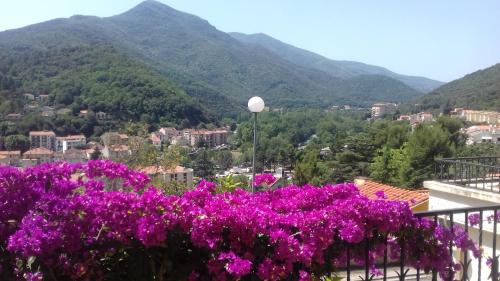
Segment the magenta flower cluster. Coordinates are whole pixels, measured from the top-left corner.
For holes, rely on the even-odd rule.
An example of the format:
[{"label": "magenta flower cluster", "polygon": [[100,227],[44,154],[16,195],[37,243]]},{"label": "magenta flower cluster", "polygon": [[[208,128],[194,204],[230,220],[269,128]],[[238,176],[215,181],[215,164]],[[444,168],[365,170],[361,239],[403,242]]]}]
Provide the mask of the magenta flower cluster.
[{"label": "magenta flower cluster", "polygon": [[[347,264],[348,251],[352,265],[365,265],[365,238],[369,241],[369,265],[374,273],[378,272],[375,263],[387,249],[391,259],[398,259],[402,248],[406,266],[417,266],[426,271],[436,269],[444,280],[450,280],[450,267],[457,268],[446,247],[451,243],[464,250],[470,250],[477,256],[481,254],[477,247],[461,229],[455,228],[453,232],[424,219],[414,217],[407,203],[382,200],[369,200],[352,184],[328,185],[321,187],[292,185],[281,189],[252,193],[239,189],[230,193],[215,194],[215,184],[203,181],[194,189],[180,196],[170,196],[149,185],[147,176],[129,169],[124,165],[106,161],[91,161],[86,164],[46,164],[23,170],[12,168],[0,168],[0,271],[0,277],[9,276],[23,280],[79,280],[107,280],[123,267],[123,263],[146,257],[156,280],[241,280],[307,280],[333,272]],[[139,280],[153,280],[145,277]]]},{"label": "magenta flower cluster", "polygon": [[265,185],[270,186],[276,182],[276,179],[272,174],[268,173],[262,173],[264,174],[259,174],[255,175],[255,180],[254,178],[253,185],[256,186],[260,186]]}]

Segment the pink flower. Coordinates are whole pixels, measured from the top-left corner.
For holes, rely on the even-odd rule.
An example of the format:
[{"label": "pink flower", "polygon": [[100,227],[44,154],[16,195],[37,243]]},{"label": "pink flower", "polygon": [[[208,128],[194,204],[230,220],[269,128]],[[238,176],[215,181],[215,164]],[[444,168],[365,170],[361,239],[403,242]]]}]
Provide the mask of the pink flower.
[{"label": "pink flower", "polygon": [[378,197],[376,198],[382,199],[386,199],[388,198],[383,190],[378,190],[380,191],[376,191],[375,194]]},{"label": "pink flower", "polygon": [[276,180],[276,179],[272,174],[266,173],[264,174],[259,174],[255,175],[255,180],[254,178],[253,185],[256,186],[266,185],[268,186],[272,185]]}]

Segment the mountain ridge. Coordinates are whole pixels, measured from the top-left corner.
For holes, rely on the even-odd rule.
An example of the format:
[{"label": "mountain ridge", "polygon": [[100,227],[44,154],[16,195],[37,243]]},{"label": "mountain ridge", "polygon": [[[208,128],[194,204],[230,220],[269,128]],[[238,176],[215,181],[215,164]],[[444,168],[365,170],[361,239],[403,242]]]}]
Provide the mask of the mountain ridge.
[{"label": "mountain ridge", "polygon": [[[29,26],[24,28],[0,32],[0,51],[10,54],[31,54],[37,50],[48,50],[56,48],[85,46],[90,47],[101,44],[111,45],[121,54],[146,66],[184,90],[190,96],[201,102],[218,114],[235,113],[235,109],[242,108],[249,97],[255,95],[261,95],[269,105],[283,107],[298,107],[305,106],[326,107],[333,104],[367,105],[379,101],[403,102],[422,94],[393,78],[382,78],[377,76],[340,79],[320,70],[301,66],[284,59],[263,47],[246,44],[219,30],[202,18],[181,12],[156,1],[146,1],[119,15],[104,18],[78,15],[69,18],[57,19]],[[366,92],[366,89],[380,89],[376,91]]]},{"label": "mountain ridge", "polygon": [[398,80],[419,91],[428,92],[444,84],[445,83],[420,76],[412,76],[399,74],[391,71],[386,68],[355,61],[341,60],[334,60],[305,49],[299,48],[272,37],[264,33],[247,34],[236,32],[231,32],[230,35],[243,42],[260,45],[274,52],[284,58],[300,65],[317,69],[324,71],[336,77],[343,78],[350,78],[359,75],[374,74],[387,76]]}]

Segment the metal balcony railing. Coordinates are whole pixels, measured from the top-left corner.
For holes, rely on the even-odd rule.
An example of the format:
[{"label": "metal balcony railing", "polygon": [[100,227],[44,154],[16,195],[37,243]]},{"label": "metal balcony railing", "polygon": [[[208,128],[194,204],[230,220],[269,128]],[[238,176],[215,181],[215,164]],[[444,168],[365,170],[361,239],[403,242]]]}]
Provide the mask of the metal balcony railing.
[{"label": "metal balcony railing", "polygon": [[500,193],[499,182],[500,184],[500,156],[493,156],[489,157],[474,157],[446,158],[436,160],[436,169],[435,173],[438,181],[469,188],[473,188],[488,191]]},{"label": "metal balcony railing", "polygon": [[[454,258],[456,262],[462,264],[462,270],[455,272],[454,280],[466,280],[470,281],[475,280],[479,281],[486,280],[499,281],[499,271],[497,251],[498,244],[497,237],[498,228],[497,223],[500,219],[500,205],[490,205],[492,206],[474,207],[418,212],[414,215],[420,219],[428,219],[449,229],[454,229],[454,226],[459,226],[476,242],[479,247],[483,249],[483,256],[476,259],[472,257],[471,253],[463,252],[455,247],[450,243],[448,246],[450,253]],[[386,249],[384,255],[375,266],[383,274],[379,276],[372,275],[368,267],[361,267],[354,265],[349,258],[346,265],[337,275],[341,280],[354,281],[373,281],[377,280],[384,281],[408,281],[412,280],[421,281],[435,281],[442,280],[436,272],[425,273],[419,268],[409,268],[405,266],[405,258],[403,254],[398,261],[390,260]],[[365,264],[368,263],[370,247],[369,241],[365,239]],[[478,222],[473,226],[470,225],[469,215],[474,215],[479,218]],[[405,251],[404,242],[401,245],[401,254]],[[491,262],[488,266],[487,262],[488,258]],[[349,247],[347,252],[349,257]]]}]

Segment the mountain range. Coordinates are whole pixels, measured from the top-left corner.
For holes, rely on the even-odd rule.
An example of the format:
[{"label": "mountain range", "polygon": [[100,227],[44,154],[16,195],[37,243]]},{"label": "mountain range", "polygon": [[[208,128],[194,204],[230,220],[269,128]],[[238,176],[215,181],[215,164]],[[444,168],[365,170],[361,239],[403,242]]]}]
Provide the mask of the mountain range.
[{"label": "mountain range", "polygon": [[[268,105],[276,107],[294,107],[311,106],[324,107],[335,104],[347,104],[365,106],[379,101],[402,102],[414,99],[440,86],[441,82],[421,77],[400,75],[384,68],[351,61],[335,61],[295,47],[263,34],[249,35],[222,32],[199,17],[178,11],[159,2],[148,0],[120,15],[103,18],[77,15],[70,18],[56,19],[18,29],[0,32],[0,82],[0,90],[41,92],[48,93],[58,106],[82,107],[115,113],[125,111],[120,118],[127,120],[150,120],[157,122],[164,120],[175,122],[180,119],[189,119],[190,123],[205,122],[217,116],[235,116],[243,109],[248,98],[255,95],[262,96]],[[136,99],[145,101],[138,103],[125,101],[138,92]],[[163,81],[160,88],[150,89],[159,80]],[[194,112],[202,116],[195,118],[185,116]],[[152,95],[157,102],[144,102]],[[96,75],[96,70],[108,78]],[[177,101],[177,106],[173,106],[172,101]],[[112,102],[120,102],[118,107]]]},{"label": "mountain range", "polygon": [[326,72],[332,76],[346,79],[356,77],[362,75],[381,75],[396,79],[413,88],[421,92],[426,93],[444,84],[441,82],[423,77],[411,76],[403,75],[395,73],[385,68],[353,61],[342,61],[332,60],[322,56],[306,50],[298,48],[261,33],[248,35],[241,33],[234,32],[229,34],[242,42],[261,46],[278,55],[284,59],[301,66]]}]

